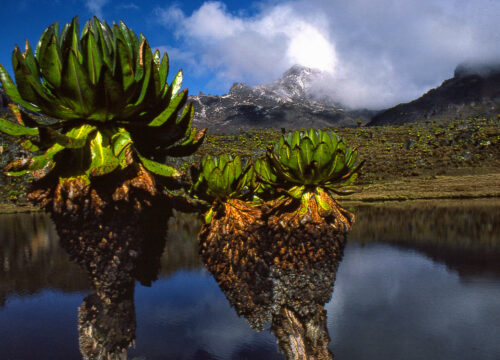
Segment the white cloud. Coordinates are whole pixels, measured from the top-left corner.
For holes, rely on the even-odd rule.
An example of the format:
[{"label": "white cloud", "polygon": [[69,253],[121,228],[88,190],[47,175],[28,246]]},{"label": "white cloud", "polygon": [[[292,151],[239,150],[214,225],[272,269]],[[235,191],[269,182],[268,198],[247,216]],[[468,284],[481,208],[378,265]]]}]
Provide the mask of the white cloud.
[{"label": "white cloud", "polygon": [[85,0],[85,5],[87,8],[91,13],[99,18],[102,18],[103,16],[102,8],[110,1],[108,0]]},{"label": "white cloud", "polygon": [[116,7],[114,8],[121,10],[138,10],[140,9],[139,6],[134,3],[130,2],[131,3],[123,3],[116,5]]},{"label": "white cloud", "polygon": [[274,80],[295,63],[324,70],[328,73],[324,81],[316,83],[315,91],[328,94],[349,106],[383,107],[412,99],[451,76],[456,65],[465,60],[500,59],[500,29],[497,24],[500,11],[500,2],[485,0],[470,1],[462,0],[402,0],[397,2],[390,0],[301,0],[262,4],[252,16],[231,13],[221,2],[206,2],[191,14],[185,14],[178,5],[157,11],[164,26],[178,30],[177,35],[184,44],[180,51],[193,53],[196,62],[204,71],[213,73],[213,82],[226,87],[236,81],[259,84]]}]

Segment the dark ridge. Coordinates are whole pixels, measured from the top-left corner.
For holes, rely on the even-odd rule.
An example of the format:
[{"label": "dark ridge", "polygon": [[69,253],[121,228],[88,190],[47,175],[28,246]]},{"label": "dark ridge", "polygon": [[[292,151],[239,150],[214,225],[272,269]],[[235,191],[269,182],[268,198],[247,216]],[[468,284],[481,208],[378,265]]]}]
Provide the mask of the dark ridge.
[{"label": "dark ridge", "polygon": [[462,64],[456,68],[454,77],[445,81],[438,87],[429,91],[417,99],[408,103],[400,104],[375,115],[366,126],[398,125],[420,121],[448,118],[455,119],[472,116],[495,117],[500,113],[500,64],[484,64],[475,66]]}]

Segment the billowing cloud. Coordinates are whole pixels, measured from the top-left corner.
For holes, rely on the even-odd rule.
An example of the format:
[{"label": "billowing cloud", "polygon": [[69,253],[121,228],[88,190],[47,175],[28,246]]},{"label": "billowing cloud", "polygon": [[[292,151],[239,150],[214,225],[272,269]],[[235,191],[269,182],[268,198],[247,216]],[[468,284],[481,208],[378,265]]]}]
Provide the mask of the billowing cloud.
[{"label": "billowing cloud", "polygon": [[251,16],[230,12],[222,2],[207,2],[188,15],[177,5],[156,11],[164,25],[177,31],[177,36],[184,44],[176,50],[192,54],[196,66],[213,75],[212,86],[222,92],[235,80],[258,85],[277,78],[292,65],[298,64],[323,70],[326,75],[312,87],[318,94],[327,95],[351,107],[381,108],[412,99],[452,76],[456,64],[465,61],[492,61],[500,58],[500,30],[496,19],[500,11],[500,2],[485,0],[470,1],[462,0],[403,0],[396,2],[392,0],[301,0],[297,1],[273,2],[262,5]]},{"label": "billowing cloud", "polygon": [[214,81],[221,82],[226,90],[235,81],[244,81],[251,84],[257,84],[276,79],[288,68],[297,63],[331,72],[335,65],[336,55],[331,40],[325,37],[326,31],[296,16],[292,8],[286,5],[274,7],[268,14],[263,13],[251,18],[239,17],[228,13],[224,5],[218,2],[207,2],[189,16],[185,15],[181,9],[175,6],[158,12],[164,24],[169,25],[178,30],[177,34],[185,43],[185,48],[180,50],[191,53],[195,51],[195,58],[198,66],[209,71],[215,71]]}]

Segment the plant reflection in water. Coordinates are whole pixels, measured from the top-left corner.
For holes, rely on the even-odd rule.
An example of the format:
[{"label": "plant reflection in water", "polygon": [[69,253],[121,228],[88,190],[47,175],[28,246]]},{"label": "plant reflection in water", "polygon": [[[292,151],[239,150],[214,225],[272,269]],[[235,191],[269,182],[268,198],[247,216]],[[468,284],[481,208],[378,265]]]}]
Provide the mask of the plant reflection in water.
[{"label": "plant reflection in water", "polygon": [[[71,259],[85,269],[91,279],[92,291],[84,300],[78,311],[79,347],[84,360],[98,359],[115,360],[127,359],[127,347],[134,345],[136,325],[134,298],[135,279],[148,287],[157,278],[160,268],[160,261],[166,241],[167,221],[169,208],[165,208],[165,212],[153,214],[146,211],[138,223],[124,227],[124,231],[117,235],[104,227],[86,229],[79,238],[66,227],[57,227],[61,246],[67,251]],[[118,221],[119,213],[111,213],[112,220]]]},{"label": "plant reflection in water", "polygon": [[[330,340],[326,324],[326,311],[323,306],[331,299],[337,269],[342,257],[345,244],[345,234],[338,233],[332,238],[323,237],[317,238],[307,237],[307,242],[297,234],[289,234],[278,242],[270,242],[254,237],[255,241],[245,241],[238,237],[217,237],[201,244],[202,259],[239,315],[245,317],[255,330],[262,330],[267,323],[271,322],[271,331],[275,336],[280,349],[288,359],[332,359],[333,355],[328,348]],[[135,342],[136,318],[134,300],[134,289],[135,279],[148,286],[156,279],[160,270],[160,257],[168,240],[165,234],[167,225],[159,227],[150,222],[141,224],[141,236],[134,239],[125,237],[118,238],[127,241],[97,241],[97,234],[92,235],[95,241],[78,242],[68,241],[60,234],[61,244],[73,260],[85,269],[91,278],[92,291],[83,301],[78,311],[79,346],[83,359],[127,359],[127,350]]]},{"label": "plant reflection in water", "polygon": [[281,351],[285,354],[287,359],[332,359],[333,355],[328,348],[330,339],[326,324],[326,311],[323,306],[331,299],[338,266],[342,258],[345,244],[345,235],[337,232],[334,237],[303,237],[298,232],[294,234],[288,233],[279,242],[271,241],[262,238],[252,242],[238,237],[228,236],[211,237],[200,244],[203,261],[238,314],[246,318],[252,328],[261,331],[266,323],[271,322],[271,331],[275,336]]},{"label": "plant reflection in water", "polygon": [[[350,234],[342,269],[338,272],[334,304],[326,306],[329,316],[330,346],[340,358],[361,359],[369,352],[377,354],[376,358],[400,358],[400,345],[405,343],[408,334],[403,331],[409,329],[417,347],[431,359],[437,354],[433,344],[439,343],[439,356],[454,358],[460,352],[459,358],[498,358],[498,348],[493,335],[498,327],[498,281],[500,274],[499,201],[489,200],[434,202],[421,202],[412,207],[356,207],[357,223]],[[54,225],[45,214],[1,215],[0,223],[0,298],[6,301],[0,306],[4,339],[2,343],[3,357],[21,359],[47,358],[57,348],[57,354],[68,359],[79,359],[78,346],[71,332],[76,326],[76,309],[88,292],[89,282],[58,245]],[[150,251],[158,256],[164,247],[159,282],[150,289],[135,289],[138,330],[136,350],[129,350],[129,356],[145,356],[151,358],[178,359],[193,349],[202,348],[217,358],[267,358],[261,354],[268,351],[269,358],[277,358],[275,342],[264,332],[254,336],[267,339],[259,342],[248,336],[248,325],[244,322],[228,326],[231,321],[214,321],[214,317],[229,319],[229,306],[216,313],[204,310],[223,295],[207,292],[206,287],[218,286],[200,270],[196,237],[201,225],[194,214],[179,213],[170,218],[168,237],[148,238],[158,249]],[[278,336],[279,347],[288,354],[286,340],[300,350],[299,344],[309,345],[304,329],[316,330],[314,339],[325,349],[329,338],[321,322],[324,316],[322,304],[330,298],[334,279],[335,261],[306,263],[312,256],[296,255],[290,250],[301,248],[283,237],[281,245],[275,242],[264,246],[218,240],[211,243],[203,257],[234,309],[257,330],[271,323],[271,331]],[[153,281],[159,266],[155,259],[143,254],[132,262],[135,270],[113,280],[118,283],[110,287],[112,278],[99,276],[91,282],[93,289],[80,308],[81,345],[87,344],[87,351],[109,349],[118,344],[124,349],[134,340],[135,324],[134,304],[126,299],[132,299],[133,288],[125,289],[136,279]],[[234,335],[224,348],[233,349],[251,341],[259,355],[235,356],[233,351],[223,352],[198,334],[211,330],[214,338],[227,340],[222,329]],[[91,257],[93,245],[89,244],[86,261],[78,261],[85,269],[98,260]],[[113,296],[114,301],[103,302],[96,293],[112,294],[112,290],[123,297]],[[393,287],[387,279],[396,274],[398,294],[384,293]],[[203,289],[195,289],[182,273],[193,274],[189,279],[205,284]],[[295,255],[300,267],[292,267],[282,259]],[[100,249],[102,265],[114,259],[111,255]],[[229,246],[243,255],[228,261]],[[360,311],[373,314],[360,323],[358,315]],[[120,266],[128,261],[124,251],[118,254]],[[392,325],[384,326],[376,323],[382,315]],[[434,314],[441,314],[446,321],[436,322]],[[233,274],[226,275],[223,268],[232,266]],[[417,323],[400,316],[402,310]],[[140,261],[151,266],[141,271]],[[454,324],[455,330],[447,333],[448,324]],[[112,353],[117,358],[125,355],[121,351]],[[319,242],[317,248],[307,252],[319,254]],[[23,346],[30,335],[30,347]],[[436,329],[442,329],[440,337],[435,335]],[[158,312],[168,314],[159,320]],[[75,261],[79,253],[75,250],[72,257]],[[477,336],[468,337],[472,328]],[[158,227],[151,220],[150,229]],[[427,343],[431,333],[434,343]],[[176,314],[185,310],[188,316]],[[92,338],[83,338],[91,331]],[[52,309],[57,300],[57,312]],[[64,342],[66,349],[57,346]]]}]

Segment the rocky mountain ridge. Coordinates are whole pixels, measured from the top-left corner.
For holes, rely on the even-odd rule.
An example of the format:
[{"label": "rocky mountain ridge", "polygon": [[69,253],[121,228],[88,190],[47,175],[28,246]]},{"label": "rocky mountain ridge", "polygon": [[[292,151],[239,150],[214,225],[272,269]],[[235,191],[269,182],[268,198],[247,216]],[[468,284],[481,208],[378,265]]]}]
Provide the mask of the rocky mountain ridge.
[{"label": "rocky mountain ridge", "polygon": [[459,64],[455,70],[453,78],[446,80],[438,87],[430,90],[417,99],[407,103],[400,104],[381,112],[373,117],[367,126],[397,125],[425,120],[456,119],[478,116],[485,117],[497,117],[500,113],[500,62],[490,64]]},{"label": "rocky mountain ridge", "polygon": [[195,125],[199,127],[206,127],[213,132],[233,132],[244,129],[253,128],[306,128],[313,127],[317,128],[341,126],[355,126],[357,122],[366,123],[375,112],[367,110],[348,110],[328,99],[316,99],[310,90],[313,81],[322,75],[320,71],[296,65],[283,74],[281,78],[267,85],[250,86],[242,83],[235,83],[227,94],[221,96],[201,94],[189,97],[195,107]]}]

